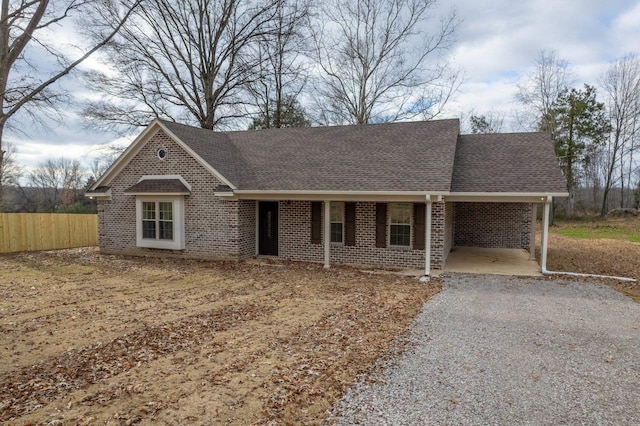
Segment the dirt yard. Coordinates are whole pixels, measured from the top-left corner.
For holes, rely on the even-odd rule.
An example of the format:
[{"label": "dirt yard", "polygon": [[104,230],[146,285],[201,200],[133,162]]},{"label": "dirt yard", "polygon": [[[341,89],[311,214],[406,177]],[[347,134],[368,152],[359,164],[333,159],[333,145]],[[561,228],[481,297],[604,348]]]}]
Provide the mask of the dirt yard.
[{"label": "dirt yard", "polygon": [[344,267],[324,271],[321,266],[302,264],[242,264],[132,258],[100,255],[94,248],[63,251],[0,256],[0,423],[13,424],[263,424],[319,424],[336,399],[391,346],[426,300],[439,290],[438,282],[423,284],[414,279],[382,274],[368,274]]},{"label": "dirt yard", "polygon": [[[606,280],[608,284],[640,303],[640,243],[629,241],[628,236],[634,236],[640,229],[640,218],[617,219],[601,220],[591,223],[580,222],[566,223],[550,228],[548,257],[547,268],[553,271],[565,271],[618,276],[635,278],[638,282],[622,282],[614,280]],[[617,238],[573,238],[557,234],[577,226],[587,230],[591,229],[595,232],[610,231],[604,234],[612,234]]]}]

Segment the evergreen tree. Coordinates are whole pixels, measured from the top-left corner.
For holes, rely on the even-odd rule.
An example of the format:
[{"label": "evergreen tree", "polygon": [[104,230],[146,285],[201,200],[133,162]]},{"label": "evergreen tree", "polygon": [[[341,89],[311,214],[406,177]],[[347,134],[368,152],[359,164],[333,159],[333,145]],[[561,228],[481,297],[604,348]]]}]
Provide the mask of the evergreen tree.
[{"label": "evergreen tree", "polygon": [[258,117],[254,118],[252,123],[249,127],[249,130],[255,130],[271,128],[309,127],[311,124],[306,116],[306,112],[294,97],[289,96],[285,98],[278,115],[276,102],[271,102],[270,104],[263,107],[261,113]]},{"label": "evergreen tree", "polygon": [[604,144],[610,130],[609,122],[607,118],[604,104],[597,101],[595,88],[585,84],[583,90],[574,89],[561,91],[547,113],[541,119],[540,130],[550,132],[554,142],[554,147],[567,182],[567,189],[569,193],[566,212],[567,218],[572,215],[575,191],[580,181],[584,167],[589,164],[596,149]]}]

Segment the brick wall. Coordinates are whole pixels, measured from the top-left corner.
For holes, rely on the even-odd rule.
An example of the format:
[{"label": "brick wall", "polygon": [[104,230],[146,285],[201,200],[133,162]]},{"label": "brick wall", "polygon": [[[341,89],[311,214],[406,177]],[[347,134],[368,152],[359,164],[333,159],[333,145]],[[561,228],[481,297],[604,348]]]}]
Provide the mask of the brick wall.
[{"label": "brick wall", "polygon": [[459,246],[467,246],[493,248],[509,248],[528,249],[531,223],[531,203],[488,203],[456,202],[454,206],[454,245]]},{"label": "brick wall", "polygon": [[[227,201],[214,196],[213,192],[220,182],[160,130],[140,150],[110,183],[112,194],[112,200],[98,202],[99,224],[99,244],[102,252],[115,253],[140,254],[235,259],[241,256],[240,250],[241,242],[251,245],[245,228],[240,227],[239,210],[250,210],[251,202]],[[185,250],[178,251],[140,248],[136,246],[136,217],[135,206],[136,196],[124,193],[125,190],[137,182],[144,175],[181,175],[192,187],[192,194],[185,197]],[[166,160],[158,160],[156,153],[159,148],[167,149]],[[251,219],[244,219],[245,227],[251,226]],[[255,222],[255,209],[252,217]],[[244,251],[249,250],[242,245]]]},{"label": "brick wall", "polygon": [[240,257],[243,259],[254,257],[256,255],[256,251],[257,211],[257,203],[253,200],[241,200],[239,203],[239,213],[240,239]]},{"label": "brick wall", "polygon": [[453,237],[454,221],[454,204],[451,202],[445,202],[445,217],[444,221],[445,225],[444,246],[443,257],[444,255],[444,262],[446,262],[447,257],[450,252],[453,245],[454,235]]},{"label": "brick wall", "polygon": [[[332,244],[330,262],[335,263],[341,263],[365,265],[379,265],[393,267],[403,267],[420,269],[424,268],[424,250],[417,250],[395,247],[379,248],[375,246],[375,202],[357,202],[356,207],[356,246],[346,246],[342,244]],[[284,259],[318,262],[324,262],[324,248],[322,244],[311,244],[311,202],[301,201],[280,201],[279,256]],[[441,269],[443,264],[443,251],[445,242],[444,223],[444,203],[433,203],[432,210],[432,249],[431,267],[435,269]]]}]

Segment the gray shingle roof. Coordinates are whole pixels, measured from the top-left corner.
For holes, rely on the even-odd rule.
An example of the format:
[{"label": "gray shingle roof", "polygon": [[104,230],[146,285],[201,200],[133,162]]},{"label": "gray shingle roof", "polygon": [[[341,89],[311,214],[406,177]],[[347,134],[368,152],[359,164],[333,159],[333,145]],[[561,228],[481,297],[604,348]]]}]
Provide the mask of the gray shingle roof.
[{"label": "gray shingle roof", "polygon": [[178,194],[189,193],[190,191],[184,184],[183,182],[178,179],[145,179],[135,184],[124,191],[126,193],[155,193]]},{"label": "gray shingle roof", "polygon": [[459,135],[459,120],[453,119],[416,122],[360,125],[228,132],[216,132],[166,121],[161,121],[171,132],[240,190],[317,191],[426,191],[566,193],[566,183],[558,164],[549,135],[544,133],[527,133],[472,135]]},{"label": "gray shingle roof", "polygon": [[550,136],[546,133],[514,133],[506,134],[462,135],[458,138],[451,188],[451,192],[500,192],[565,193],[567,189],[565,179],[558,164]]},{"label": "gray shingle roof", "polygon": [[93,190],[89,190],[85,192],[85,193],[89,195],[94,194],[100,194],[105,193],[111,188],[108,186],[99,186]]},{"label": "gray shingle roof", "polygon": [[165,121],[161,123],[239,189],[248,190],[290,190],[379,191],[449,191],[460,121],[453,119],[422,122],[395,123],[326,127],[279,129],[233,132],[214,132]]}]

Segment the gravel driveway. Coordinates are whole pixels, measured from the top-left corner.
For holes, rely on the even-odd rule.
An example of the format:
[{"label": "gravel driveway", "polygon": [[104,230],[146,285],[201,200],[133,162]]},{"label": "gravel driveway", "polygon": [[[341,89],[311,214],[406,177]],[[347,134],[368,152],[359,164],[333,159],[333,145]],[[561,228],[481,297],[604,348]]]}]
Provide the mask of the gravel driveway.
[{"label": "gravel driveway", "polygon": [[453,424],[498,425],[525,424],[540,425],[585,424],[640,425],[640,305],[604,285],[558,280],[496,276],[457,275],[444,278],[443,291],[428,302],[417,316],[403,353],[385,364],[379,373],[360,382],[337,404],[330,421],[338,424],[405,425]]}]

